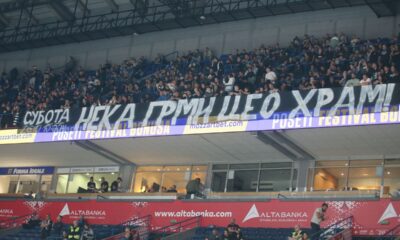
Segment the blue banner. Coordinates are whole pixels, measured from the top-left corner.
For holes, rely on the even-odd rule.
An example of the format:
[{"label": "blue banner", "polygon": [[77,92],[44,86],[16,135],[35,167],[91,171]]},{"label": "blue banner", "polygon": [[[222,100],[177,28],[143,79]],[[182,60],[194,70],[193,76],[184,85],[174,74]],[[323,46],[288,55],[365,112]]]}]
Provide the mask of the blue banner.
[{"label": "blue banner", "polygon": [[53,174],[54,172],[54,167],[50,167],[47,166],[43,167],[26,167],[6,168],[0,168],[0,175],[42,175]]}]

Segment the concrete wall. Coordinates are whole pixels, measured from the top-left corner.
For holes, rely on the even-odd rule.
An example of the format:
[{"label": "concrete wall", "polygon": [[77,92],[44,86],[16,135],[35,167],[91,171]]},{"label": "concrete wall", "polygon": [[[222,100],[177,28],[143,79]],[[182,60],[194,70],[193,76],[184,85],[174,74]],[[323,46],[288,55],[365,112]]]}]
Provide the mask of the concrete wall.
[{"label": "concrete wall", "polygon": [[77,58],[82,66],[89,68],[94,68],[108,60],[117,64],[126,58],[143,56],[153,58],[159,53],[166,54],[176,51],[186,51],[198,48],[210,47],[218,53],[229,53],[238,48],[252,49],[258,47],[262,44],[270,45],[278,42],[283,46],[288,44],[296,35],[301,36],[305,34],[320,36],[330,33],[338,33],[355,34],[363,38],[372,38],[380,36],[389,37],[398,33],[400,20],[399,16],[395,17],[379,18],[367,7],[345,8],[262,18],[188,28],[143,34],[138,36],[130,36],[64,45],[9,53],[0,54],[0,70],[9,70],[16,66],[22,70],[36,64],[41,69],[49,64],[55,68],[63,66],[70,56]]}]

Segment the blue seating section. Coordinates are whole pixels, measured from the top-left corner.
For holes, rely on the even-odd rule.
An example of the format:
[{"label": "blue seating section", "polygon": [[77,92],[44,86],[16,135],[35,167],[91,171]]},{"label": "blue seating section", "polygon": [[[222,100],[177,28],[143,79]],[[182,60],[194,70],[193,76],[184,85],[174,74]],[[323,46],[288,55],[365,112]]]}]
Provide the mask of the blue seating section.
[{"label": "blue seating section", "polygon": [[[41,240],[40,232],[40,228],[38,227],[34,227],[36,228],[28,229],[21,229],[19,232],[4,236],[0,236],[0,240]],[[96,238],[97,239],[103,239],[107,237],[115,235],[122,232],[123,230],[123,226],[117,225],[92,225]],[[61,240],[61,237],[56,235],[53,233],[48,237],[45,239],[49,240]],[[69,229],[67,225],[65,229]]]},{"label": "blue seating section", "polygon": [[[294,229],[289,229],[279,228],[275,229],[263,228],[241,228],[243,235],[246,240],[287,240],[289,235],[293,230]],[[196,236],[191,239],[193,240],[204,240],[207,236],[211,234],[212,228],[198,228],[196,231]],[[220,233],[223,233],[223,228],[218,228]]]}]

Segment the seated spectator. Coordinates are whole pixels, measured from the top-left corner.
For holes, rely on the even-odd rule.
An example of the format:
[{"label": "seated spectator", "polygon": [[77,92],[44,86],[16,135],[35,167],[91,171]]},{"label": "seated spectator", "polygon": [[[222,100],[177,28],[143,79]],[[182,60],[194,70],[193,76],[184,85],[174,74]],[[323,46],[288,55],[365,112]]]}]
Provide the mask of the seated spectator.
[{"label": "seated spectator", "polygon": [[150,193],[154,193],[159,192],[160,188],[160,185],[157,183],[153,182],[152,186],[151,187],[148,191]]},{"label": "seated spectator", "polygon": [[301,240],[303,236],[303,232],[301,230],[299,225],[295,225],[294,230],[291,234],[288,239],[291,240]]},{"label": "seated spectator", "polygon": [[50,215],[47,215],[45,219],[42,221],[40,226],[41,228],[41,239],[46,239],[50,234],[52,227],[52,223],[53,225]]},{"label": "seated spectator", "polygon": [[302,237],[301,239],[304,240],[310,240],[310,239],[307,233],[305,232],[303,232]]},{"label": "seated spectator", "polygon": [[90,177],[90,180],[87,184],[87,191],[91,193],[97,192],[96,191],[96,183],[94,182],[94,178],[92,177]]},{"label": "seated spectator", "polygon": [[235,240],[233,239],[232,238],[228,230],[229,229],[225,229],[222,237],[222,240]]},{"label": "seated spectator", "polygon": [[214,228],[211,233],[211,235],[206,237],[205,240],[222,240],[222,237],[219,232],[218,229]]},{"label": "seated spectator", "polygon": [[62,216],[58,216],[56,221],[53,225],[53,229],[54,233],[58,236],[61,236],[62,231],[63,233],[64,227],[64,223],[62,221]]},{"label": "seated spectator", "polygon": [[176,190],[177,186],[175,185],[173,185],[166,191],[172,193],[177,193],[177,188]]},{"label": "seated spectator", "polygon": [[95,238],[93,229],[92,229],[88,223],[85,223],[84,226],[81,237],[81,240],[94,240]]}]

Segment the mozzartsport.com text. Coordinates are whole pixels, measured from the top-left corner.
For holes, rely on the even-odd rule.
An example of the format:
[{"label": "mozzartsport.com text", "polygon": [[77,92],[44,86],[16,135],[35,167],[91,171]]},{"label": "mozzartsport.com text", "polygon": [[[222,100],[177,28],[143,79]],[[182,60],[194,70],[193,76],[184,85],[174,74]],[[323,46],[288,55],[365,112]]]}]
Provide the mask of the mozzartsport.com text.
[{"label": "mozzartsport.com text", "polygon": [[158,211],[154,212],[154,216],[157,217],[195,217],[197,216],[208,217],[227,218],[232,217],[232,212],[222,212],[206,211],[208,210],[202,211],[196,211],[190,210],[192,211],[179,210],[181,211]]},{"label": "mozzartsport.com text", "polygon": [[226,122],[218,122],[212,123],[200,124],[196,124],[190,125],[190,128],[194,129],[209,128],[219,128],[232,127],[236,127],[244,125],[242,121],[228,121]]}]

